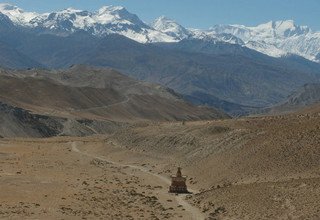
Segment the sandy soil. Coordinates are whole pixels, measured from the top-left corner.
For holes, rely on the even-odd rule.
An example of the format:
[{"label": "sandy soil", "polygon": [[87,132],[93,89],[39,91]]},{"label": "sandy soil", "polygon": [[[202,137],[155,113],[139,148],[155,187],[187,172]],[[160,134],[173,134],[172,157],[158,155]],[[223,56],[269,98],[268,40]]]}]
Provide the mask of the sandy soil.
[{"label": "sandy soil", "polygon": [[100,146],[105,146],[96,142],[66,139],[34,140],[23,140],[2,140],[0,147],[1,168],[0,173],[0,218],[21,219],[104,219],[204,219],[202,212],[188,203],[182,195],[178,196],[168,193],[168,186],[170,182],[167,176],[163,176],[153,172],[151,167],[126,164],[120,161],[112,161],[103,155],[94,155],[96,151],[101,151]]}]

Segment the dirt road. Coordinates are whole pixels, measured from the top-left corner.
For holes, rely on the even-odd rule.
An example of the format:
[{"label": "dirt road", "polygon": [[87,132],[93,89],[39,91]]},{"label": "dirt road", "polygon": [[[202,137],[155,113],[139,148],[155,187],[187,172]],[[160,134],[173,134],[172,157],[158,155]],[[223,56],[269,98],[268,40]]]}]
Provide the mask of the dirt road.
[{"label": "dirt road", "polygon": [[[134,165],[118,163],[119,162],[112,161],[104,157],[94,155],[81,151],[78,147],[78,142],[72,142],[72,151],[86,156],[92,158],[107,162],[119,167],[129,167],[131,168],[155,177],[157,178],[169,186],[171,182],[169,178],[166,177],[152,172],[144,167]],[[179,196],[175,196],[175,198],[178,204],[182,206],[186,211],[190,213],[190,218],[196,220],[200,220],[205,219],[205,217],[201,211],[197,208],[188,203],[185,199],[185,195],[177,195]],[[188,189],[192,192],[196,192],[192,189]]]}]

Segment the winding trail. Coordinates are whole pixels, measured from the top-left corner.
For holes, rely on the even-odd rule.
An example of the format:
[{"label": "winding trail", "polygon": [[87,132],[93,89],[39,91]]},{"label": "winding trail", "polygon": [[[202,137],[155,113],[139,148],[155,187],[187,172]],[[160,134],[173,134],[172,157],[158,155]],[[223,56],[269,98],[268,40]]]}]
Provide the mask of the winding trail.
[{"label": "winding trail", "polygon": [[[96,159],[107,162],[119,167],[130,167],[130,168],[138,170],[149,175],[151,175],[157,178],[169,186],[171,184],[171,180],[168,178],[164,176],[154,173],[150,172],[147,168],[139,166],[124,164],[112,161],[100,156],[93,155],[85,152],[80,151],[78,147],[77,146],[77,142],[72,142],[72,151],[88,157]],[[185,198],[185,195],[176,195],[175,198],[178,204],[182,206],[186,211],[190,213],[190,217],[195,220],[204,220],[205,218],[204,214],[197,208],[188,203]],[[189,188],[189,191],[194,192],[196,191]]]},{"label": "winding trail", "polygon": [[[131,99],[129,94],[125,93],[125,100],[111,104],[106,105],[102,106],[88,108],[80,109],[76,109],[74,110],[79,112],[82,111],[88,111],[93,110],[104,109],[116,106],[121,105],[128,103]],[[123,89],[127,89],[132,88],[143,83],[144,82],[138,82],[136,83],[135,83],[126,87],[121,88]]]}]

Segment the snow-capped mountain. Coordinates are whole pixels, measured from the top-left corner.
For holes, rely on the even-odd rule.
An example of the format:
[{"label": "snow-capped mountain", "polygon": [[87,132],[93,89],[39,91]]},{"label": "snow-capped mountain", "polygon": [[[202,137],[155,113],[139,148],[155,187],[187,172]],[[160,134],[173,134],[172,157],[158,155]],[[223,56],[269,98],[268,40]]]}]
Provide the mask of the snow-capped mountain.
[{"label": "snow-capped mountain", "polygon": [[216,33],[215,31],[209,30],[191,29],[188,30],[191,32],[192,39],[199,39],[216,43],[219,42],[223,42],[233,44],[244,45],[244,42],[239,38],[231,34],[227,33]]},{"label": "snow-capped mountain", "polygon": [[228,33],[242,40],[247,47],[271,56],[280,57],[289,54],[294,54],[299,55],[311,60],[316,61],[316,57],[320,52],[320,32],[314,32],[309,28],[305,26],[297,26],[291,19],[286,21],[273,21],[253,27],[248,27],[241,25],[217,25],[210,29],[213,32],[217,34]]},{"label": "snow-capped mountain", "polygon": [[117,33],[142,43],[164,41],[172,42],[175,39],[151,28],[143,22],[135,15],[130,13],[124,7],[114,7],[110,6],[108,7],[103,7],[94,13],[70,8],[58,12],[54,12],[46,15],[39,16],[31,20],[30,22],[32,26],[38,29],[47,29],[59,33],[68,33],[83,30],[88,32],[94,35],[103,36],[103,35]]},{"label": "snow-capped mountain", "polygon": [[19,8],[15,6],[8,4],[0,3],[0,12],[5,15],[9,17],[12,22],[16,24],[25,26],[29,26],[30,24],[29,22],[34,18],[38,16],[39,16],[39,14],[34,12],[26,12]]},{"label": "snow-capped mountain", "polygon": [[192,36],[193,35],[191,31],[188,30],[181,25],[179,24],[175,21],[164,16],[162,16],[158,18],[152,23],[152,27],[157,30],[167,34],[168,35],[173,37],[178,40],[180,40],[188,38]]},{"label": "snow-capped mountain", "polygon": [[171,19],[164,16],[162,16],[158,18],[152,23],[152,27],[157,30],[167,34],[173,37],[179,41],[183,40],[184,39],[199,39],[209,41],[213,43],[220,42],[224,42],[234,44],[238,44],[242,45],[243,44],[242,40],[238,38],[233,35],[226,33],[217,33],[210,30],[206,31],[207,30],[193,29],[188,29],[179,24],[175,21]]},{"label": "snow-capped mountain", "polygon": [[223,42],[241,45],[268,55],[275,57],[280,57],[292,54],[298,55],[310,60],[320,62],[320,32],[314,32],[306,26],[297,26],[292,20],[282,21],[273,21],[253,27],[247,27],[243,25],[216,25],[208,30],[192,29],[186,29],[175,22],[161,17],[154,22],[158,25],[153,25],[154,28],[162,32],[170,34],[170,36],[174,36],[179,39],[193,38],[212,41],[210,42]]},{"label": "snow-capped mountain", "polygon": [[175,38],[152,28],[138,18],[139,17],[129,12],[123,7],[105,6],[95,12],[91,12],[69,8],[61,11],[49,13],[40,14],[29,12],[25,12],[18,7],[6,4],[0,4],[0,12],[6,15],[18,26],[22,26],[57,34],[62,34],[66,35],[78,31],[85,31],[93,35],[102,36],[109,34],[119,34],[142,43],[159,42],[176,42]]},{"label": "snow-capped mountain", "polygon": [[9,18],[9,17],[1,13],[0,14],[0,28],[2,29],[6,29],[14,27],[14,25],[10,19]]},{"label": "snow-capped mountain", "polygon": [[320,62],[320,32],[315,32],[305,26],[298,26],[291,20],[270,22],[253,27],[247,27],[243,25],[217,25],[207,30],[193,29],[184,27],[173,20],[163,16],[157,19],[150,25],[140,20],[138,16],[129,12],[123,7],[105,6],[95,12],[91,12],[70,8],[60,11],[40,14],[33,12],[26,12],[18,7],[7,4],[0,4],[0,12],[2,23],[7,19],[11,20],[15,26],[20,26],[28,28],[32,30],[36,30],[40,33],[47,33],[63,35],[67,35],[79,31],[84,31],[96,36],[104,36],[110,34],[119,34],[141,43],[168,42],[177,42],[186,39],[199,39],[214,43],[221,42],[240,45],[274,57],[279,57],[293,54],[301,56],[310,60]]}]

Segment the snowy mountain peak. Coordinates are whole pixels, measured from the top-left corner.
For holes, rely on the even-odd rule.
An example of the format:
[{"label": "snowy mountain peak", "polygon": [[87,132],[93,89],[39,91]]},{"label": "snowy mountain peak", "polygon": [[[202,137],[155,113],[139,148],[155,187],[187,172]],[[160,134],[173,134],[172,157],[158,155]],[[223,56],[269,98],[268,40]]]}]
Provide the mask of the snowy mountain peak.
[{"label": "snowy mountain peak", "polygon": [[0,3],[0,12],[4,14],[10,18],[10,20],[16,24],[21,25],[29,25],[29,22],[34,18],[38,16],[40,14],[33,12],[26,12],[16,6],[4,3]]},{"label": "snowy mountain peak", "polygon": [[273,57],[280,57],[289,54],[295,54],[314,61],[319,61],[320,41],[320,32],[314,32],[306,26],[300,26],[291,20],[286,20],[284,21],[272,21],[253,27],[247,27],[243,25],[217,25],[212,28],[211,31],[217,34],[231,34],[244,42],[246,47],[250,48]]},{"label": "snowy mountain peak", "polygon": [[275,26],[279,28],[279,27],[287,29],[294,29],[296,26],[294,21],[292,20],[280,20],[282,21],[278,21],[272,22],[276,25]]},{"label": "snowy mountain peak", "polygon": [[293,20],[286,20],[284,21],[271,21],[267,23],[259,25],[256,27],[250,29],[254,29],[260,32],[263,32],[275,35],[281,37],[290,37],[295,35],[296,36],[309,33],[311,31],[308,27],[304,26],[297,26]]},{"label": "snowy mountain peak", "polygon": [[110,13],[120,11],[124,11],[128,12],[125,7],[119,6],[104,6],[102,7],[98,10],[99,15],[100,14],[106,13]]},{"label": "snowy mountain peak", "polygon": [[78,28],[82,28],[85,29],[91,21],[90,20],[90,16],[91,14],[89,12],[76,9],[72,8],[68,8],[63,10],[55,12],[43,14],[36,17],[30,21],[31,26],[34,27],[42,29],[46,29],[60,33],[69,32],[73,32],[77,30]]},{"label": "snowy mountain peak", "polygon": [[[39,14],[30,17],[30,19],[25,19],[25,22],[16,22],[15,24],[19,26],[26,26],[37,29],[37,31],[43,31],[46,33],[56,34],[65,36],[78,31],[86,31],[86,32],[96,36],[102,37],[109,34],[117,34],[122,35],[134,40],[142,43],[161,42],[172,42],[177,41],[175,38],[159,31],[155,30],[140,20],[138,16],[127,11],[124,7],[118,6],[104,6],[95,12],[91,12],[70,8],[59,11],[49,13]],[[23,12],[23,10],[19,9],[20,14],[16,13],[9,18],[14,21],[18,19],[21,14],[24,15],[28,12]],[[13,6],[14,11],[18,9]]]},{"label": "snowy mountain peak", "polygon": [[177,22],[163,15],[159,17],[160,18],[155,19],[154,23],[175,23]]},{"label": "snowy mountain peak", "polygon": [[282,21],[270,21],[266,23],[258,25],[256,28],[261,29],[278,29],[276,28],[280,27],[288,29],[291,29],[295,27],[295,24],[293,20],[286,20]]},{"label": "snowy mountain peak", "polygon": [[35,29],[37,33],[45,33],[66,36],[79,31],[84,31],[88,33],[99,37],[103,37],[110,34],[119,34],[141,43],[166,42],[176,42],[186,39],[198,39],[211,43],[222,42],[241,45],[274,57],[280,57],[289,54],[295,54],[311,60],[320,62],[320,32],[314,32],[309,28],[305,26],[299,26],[292,20],[272,21],[252,27],[248,27],[243,25],[218,25],[214,26],[208,30],[192,29],[187,29],[172,19],[162,16],[155,20],[151,26],[146,24],[136,15],[131,13],[121,6],[105,6],[94,12],[92,12],[70,8],[55,12],[39,14],[34,12],[27,12],[15,6],[8,4],[0,3],[0,28],[23,27],[28,27],[31,31]]},{"label": "snowy mountain peak", "polygon": [[152,27],[157,30],[167,34],[177,39],[177,40],[181,40],[187,38],[191,35],[190,31],[189,31],[185,28],[179,24],[175,21],[171,19],[164,16],[162,16],[158,18],[153,22]]},{"label": "snowy mountain peak", "polygon": [[142,26],[146,26],[145,25],[136,15],[129,12],[124,7],[120,6],[104,6],[98,10],[94,17],[95,17],[96,21],[102,24],[113,23],[119,23],[131,25],[133,24],[137,24]]},{"label": "snowy mountain peak", "polygon": [[155,20],[152,25],[156,28],[163,29],[168,28],[166,27],[171,27],[182,26],[180,25],[175,21],[174,20],[164,16],[160,16],[159,18],[155,19]]}]

